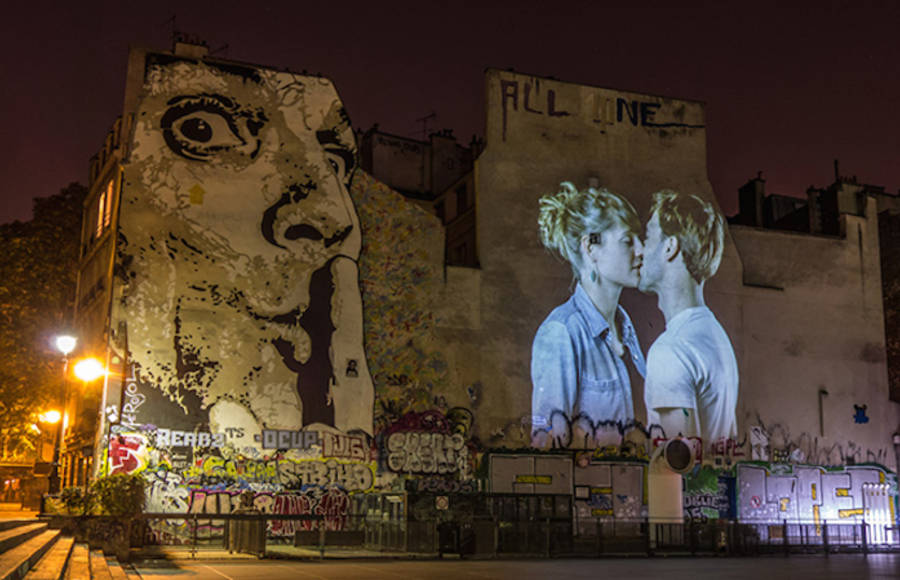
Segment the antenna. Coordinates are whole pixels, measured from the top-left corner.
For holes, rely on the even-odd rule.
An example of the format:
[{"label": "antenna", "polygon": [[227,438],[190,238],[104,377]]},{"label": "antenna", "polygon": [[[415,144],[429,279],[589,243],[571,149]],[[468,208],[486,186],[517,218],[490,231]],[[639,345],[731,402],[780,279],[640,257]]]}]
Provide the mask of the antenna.
[{"label": "antenna", "polygon": [[160,26],[164,27],[171,24],[171,33],[170,35],[172,46],[177,42],[179,33],[178,33],[177,29],[176,14],[173,14],[170,18],[163,22]]},{"label": "antenna", "polygon": [[219,53],[223,53],[227,58],[228,54],[229,45],[230,44],[226,43],[213,50],[210,50],[208,54],[212,56],[213,55],[215,55]]},{"label": "antenna", "polygon": [[416,123],[422,123],[422,140],[424,141],[428,139],[429,132],[428,127],[429,121],[435,120],[437,116],[435,111],[431,111],[430,113],[421,118],[416,119]]}]

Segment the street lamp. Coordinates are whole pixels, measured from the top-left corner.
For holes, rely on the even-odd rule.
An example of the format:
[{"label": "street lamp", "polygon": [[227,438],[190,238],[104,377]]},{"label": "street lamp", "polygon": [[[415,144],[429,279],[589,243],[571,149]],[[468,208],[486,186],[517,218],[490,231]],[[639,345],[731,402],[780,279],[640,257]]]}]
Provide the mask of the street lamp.
[{"label": "street lamp", "polygon": [[70,335],[60,335],[55,338],[54,344],[57,350],[62,353],[64,362],[63,373],[64,398],[63,403],[63,414],[56,410],[45,413],[48,419],[55,417],[55,420],[48,420],[47,423],[58,423],[56,433],[51,471],[48,481],[48,493],[57,493],[60,487],[59,468],[60,450],[63,440],[63,434],[67,421],[62,419],[67,419],[66,411],[68,404],[68,355],[75,350],[77,339]]},{"label": "street lamp", "polygon": [[55,338],[55,346],[67,359],[68,355],[72,352],[77,344],[77,340],[75,337],[68,335],[60,335]]}]

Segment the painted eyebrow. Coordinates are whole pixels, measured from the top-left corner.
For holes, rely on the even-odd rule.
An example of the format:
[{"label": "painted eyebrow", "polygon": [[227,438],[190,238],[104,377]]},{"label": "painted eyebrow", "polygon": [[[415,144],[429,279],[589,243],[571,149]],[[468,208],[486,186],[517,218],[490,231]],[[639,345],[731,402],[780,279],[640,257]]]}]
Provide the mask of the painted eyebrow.
[{"label": "painted eyebrow", "polygon": [[355,166],[355,155],[352,149],[343,141],[339,139],[337,131],[333,130],[316,131],[316,136],[319,143],[325,147],[332,146],[332,152],[342,158],[348,168]]}]

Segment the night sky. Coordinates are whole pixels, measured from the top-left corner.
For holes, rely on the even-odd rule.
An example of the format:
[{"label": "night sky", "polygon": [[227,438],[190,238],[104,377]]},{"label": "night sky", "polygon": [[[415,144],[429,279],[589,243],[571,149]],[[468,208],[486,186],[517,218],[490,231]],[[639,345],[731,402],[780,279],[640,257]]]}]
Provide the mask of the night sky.
[{"label": "night sky", "polygon": [[3,133],[0,167],[3,203],[0,222],[31,218],[31,197],[53,195],[72,180],[86,183],[88,163],[122,106],[128,46],[170,49],[174,14],[178,30],[201,37],[223,58],[322,74],[333,79],[357,129],[376,124],[391,134],[422,137],[422,124],[415,121],[433,111],[438,114],[430,129],[452,128],[461,143],[483,134],[484,68],[495,67],[610,88],[704,101],[707,106],[709,177],[726,214],[736,210],[736,189],[761,170],[769,192],[802,196],[809,185],[823,187],[833,180],[833,159],[840,159],[841,173],[898,192],[900,178],[900,1],[740,2],[626,2],[576,1],[332,2],[137,2],[121,0],[114,2],[18,2],[2,14],[0,107]]}]

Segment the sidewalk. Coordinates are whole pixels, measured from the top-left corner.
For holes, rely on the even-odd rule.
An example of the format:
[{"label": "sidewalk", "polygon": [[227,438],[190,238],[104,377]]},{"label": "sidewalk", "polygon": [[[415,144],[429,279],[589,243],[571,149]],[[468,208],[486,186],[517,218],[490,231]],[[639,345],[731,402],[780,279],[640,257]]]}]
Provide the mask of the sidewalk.
[{"label": "sidewalk", "polygon": [[0,502],[0,520],[21,519],[31,519],[36,517],[38,512],[36,510],[22,509],[21,503],[14,503]]}]

